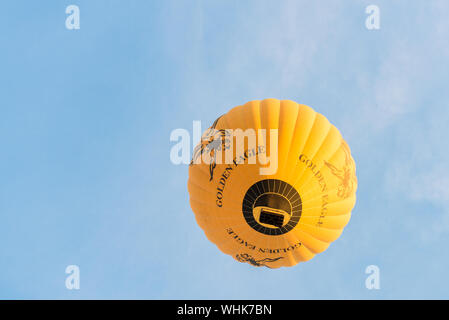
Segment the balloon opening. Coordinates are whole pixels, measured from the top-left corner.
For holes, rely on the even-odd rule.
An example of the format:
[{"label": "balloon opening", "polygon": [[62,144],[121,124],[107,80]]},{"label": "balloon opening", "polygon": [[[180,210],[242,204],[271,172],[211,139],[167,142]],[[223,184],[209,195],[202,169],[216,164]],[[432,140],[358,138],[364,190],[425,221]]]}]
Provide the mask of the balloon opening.
[{"label": "balloon opening", "polygon": [[245,219],[249,226],[259,232],[268,235],[280,235],[290,231],[296,226],[300,218],[302,209],[302,201],[297,191],[290,185],[282,180],[274,179],[265,179],[253,184],[246,193],[242,205],[242,211]]},{"label": "balloon opening", "polygon": [[273,228],[277,228],[281,227],[285,225],[289,222],[291,215],[292,208],[288,200],[282,195],[275,193],[269,192],[260,195],[254,203],[253,208],[253,213],[255,220],[266,227]]}]

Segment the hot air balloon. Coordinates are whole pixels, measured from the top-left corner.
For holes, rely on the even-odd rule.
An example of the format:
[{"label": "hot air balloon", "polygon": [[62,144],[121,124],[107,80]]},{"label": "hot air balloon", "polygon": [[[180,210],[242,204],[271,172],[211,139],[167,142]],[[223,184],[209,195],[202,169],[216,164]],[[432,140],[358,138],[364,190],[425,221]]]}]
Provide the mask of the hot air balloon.
[{"label": "hot air balloon", "polygon": [[309,260],[329,247],[330,243],[338,238],[349,221],[356,199],[357,182],[355,164],[347,144],[338,130],[326,118],[309,107],[289,100],[266,99],[261,101],[252,101],[234,108],[217,119],[209,129],[205,131],[199,144],[195,149],[189,168],[188,188],[191,207],[198,223],[209,240],[223,252],[232,256],[238,261],[271,268],[294,265]]}]

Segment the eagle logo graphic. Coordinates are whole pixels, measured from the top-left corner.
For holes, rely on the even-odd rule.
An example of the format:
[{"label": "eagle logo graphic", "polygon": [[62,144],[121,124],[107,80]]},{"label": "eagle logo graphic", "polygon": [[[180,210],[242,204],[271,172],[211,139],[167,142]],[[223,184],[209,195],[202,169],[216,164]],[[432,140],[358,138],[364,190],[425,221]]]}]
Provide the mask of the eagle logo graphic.
[{"label": "eagle logo graphic", "polygon": [[265,264],[267,263],[271,263],[283,258],[284,257],[270,258],[266,258],[259,260],[255,260],[255,258],[248,254],[244,253],[240,254],[238,254],[236,255],[236,259],[240,262],[246,262],[254,266],[259,267],[264,266],[270,268],[272,268],[269,266]]},{"label": "eagle logo graphic", "polygon": [[332,174],[336,176],[340,180],[340,184],[338,185],[337,196],[343,199],[348,198],[352,193],[357,183],[357,179],[355,173],[355,165],[350,155],[350,151],[348,146],[346,142],[342,141],[342,147],[344,151],[345,155],[345,163],[342,169],[337,168],[332,164],[324,160],[325,165],[330,169]]},{"label": "eagle logo graphic", "polygon": [[200,163],[202,158],[202,154],[209,154],[210,158],[209,169],[210,178],[209,181],[213,180],[214,171],[216,167],[216,158],[218,153],[227,149],[230,147],[230,133],[225,129],[221,129],[217,130],[216,127],[219,120],[222,116],[218,117],[212,125],[204,134],[201,139],[201,143],[195,147],[194,152],[190,165]]}]

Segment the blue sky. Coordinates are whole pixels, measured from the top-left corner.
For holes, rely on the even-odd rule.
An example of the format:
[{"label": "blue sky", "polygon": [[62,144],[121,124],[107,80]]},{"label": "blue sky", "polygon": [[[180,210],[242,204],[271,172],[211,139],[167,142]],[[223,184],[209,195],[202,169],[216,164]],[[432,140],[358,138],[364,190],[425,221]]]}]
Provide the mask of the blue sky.
[{"label": "blue sky", "polygon": [[[10,1],[3,3],[0,15],[0,149],[0,298],[57,299],[216,299],[336,299],[449,298],[449,250],[449,152],[447,147],[449,115],[449,3],[445,1],[259,1],[60,1],[56,2]],[[296,100],[327,116],[348,141],[356,162],[359,185],[353,217],[340,238],[325,252],[295,267],[270,270],[236,262],[232,257],[222,254],[205,236],[196,223],[188,202],[187,166],[170,163],[170,132],[177,128],[192,129],[192,120],[200,120],[206,125],[235,105],[267,97]],[[65,267],[78,264],[81,274],[81,290],[65,289]],[[365,268],[372,264],[379,266],[381,290],[365,289]],[[80,30],[65,29],[66,7],[72,3],[80,7]],[[380,6],[380,30],[365,29],[366,7],[371,4]]]}]

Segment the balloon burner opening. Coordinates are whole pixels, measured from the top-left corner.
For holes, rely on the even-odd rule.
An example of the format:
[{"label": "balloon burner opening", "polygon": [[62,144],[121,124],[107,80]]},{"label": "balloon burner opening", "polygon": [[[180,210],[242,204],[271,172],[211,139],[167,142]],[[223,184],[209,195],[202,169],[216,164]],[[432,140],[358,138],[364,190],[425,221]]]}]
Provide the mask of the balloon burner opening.
[{"label": "balloon burner opening", "polygon": [[266,209],[262,209],[260,213],[259,221],[262,223],[270,225],[277,227],[282,227],[283,225],[284,219],[284,215],[268,211]]}]

